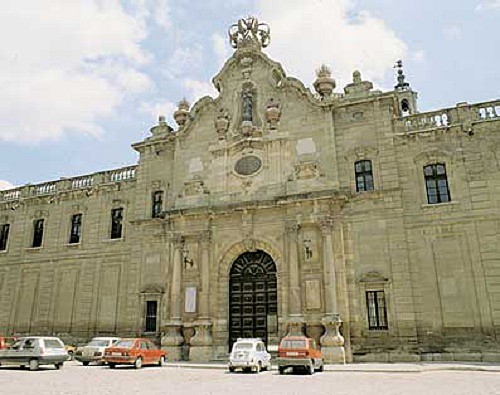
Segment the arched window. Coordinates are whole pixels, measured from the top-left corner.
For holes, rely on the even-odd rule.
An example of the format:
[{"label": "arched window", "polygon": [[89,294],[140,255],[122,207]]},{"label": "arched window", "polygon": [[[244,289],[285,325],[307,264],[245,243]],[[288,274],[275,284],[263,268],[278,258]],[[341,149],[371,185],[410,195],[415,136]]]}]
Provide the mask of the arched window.
[{"label": "arched window", "polygon": [[363,160],[355,162],[355,168],[356,190],[357,192],[370,191],[374,189],[373,176],[372,168],[372,164],[370,160]]},{"label": "arched window", "polygon": [[409,103],[407,99],[403,99],[401,102],[401,110],[402,116],[407,116],[411,114],[411,109]]},{"label": "arched window", "polygon": [[427,193],[427,199],[429,204],[433,204],[449,202],[451,199],[449,190],[448,185],[446,169],[445,164],[434,164],[428,165],[423,167]]}]

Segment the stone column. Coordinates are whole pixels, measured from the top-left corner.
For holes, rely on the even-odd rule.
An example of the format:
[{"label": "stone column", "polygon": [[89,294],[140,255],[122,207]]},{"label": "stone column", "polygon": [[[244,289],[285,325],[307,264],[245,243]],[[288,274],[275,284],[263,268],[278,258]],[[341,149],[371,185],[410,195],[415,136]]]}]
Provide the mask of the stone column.
[{"label": "stone column", "polygon": [[328,216],[321,219],[320,224],[323,236],[323,262],[325,293],[325,316],[322,322],[325,327],[325,332],[321,339],[321,344],[325,362],[330,363],[345,363],[345,358],[344,339],[339,331],[341,320],[338,312],[337,289],[337,282],[335,270],[335,263],[333,249],[333,241],[332,232],[333,222],[332,218]]},{"label": "stone column", "polygon": [[303,335],[303,324],[302,309],[301,296],[300,275],[298,257],[298,233],[300,226],[294,222],[286,223],[286,230],[288,249],[289,279],[289,309],[288,334],[297,335]]},{"label": "stone column", "polygon": [[212,360],[212,323],[210,319],[209,301],[210,271],[210,235],[207,231],[201,238],[201,287],[199,309],[199,318],[195,325],[195,335],[191,338],[190,361],[201,361],[206,362]]},{"label": "stone column", "polygon": [[180,360],[181,356],[181,346],[184,340],[181,334],[182,323],[181,318],[181,292],[182,270],[182,238],[179,236],[172,241],[173,249],[173,264],[171,282],[171,297],[170,320],[162,329],[161,348],[168,352],[168,359],[173,360]]}]

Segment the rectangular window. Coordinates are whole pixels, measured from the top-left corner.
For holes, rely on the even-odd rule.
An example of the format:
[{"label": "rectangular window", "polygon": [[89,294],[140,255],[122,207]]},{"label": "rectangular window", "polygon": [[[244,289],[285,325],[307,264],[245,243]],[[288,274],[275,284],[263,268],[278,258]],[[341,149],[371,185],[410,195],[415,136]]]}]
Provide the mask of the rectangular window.
[{"label": "rectangular window", "polygon": [[388,328],[386,307],[384,291],[366,291],[366,301],[368,317],[368,324],[369,330],[387,330]]},{"label": "rectangular window", "polygon": [[42,246],[44,227],[44,219],[38,219],[34,221],[33,239],[32,246],[33,248],[40,247]]},{"label": "rectangular window", "polygon": [[70,233],[69,244],[73,244],[81,242],[80,241],[81,234],[82,214],[76,214],[71,217],[71,229]]},{"label": "rectangular window", "polygon": [[163,191],[156,191],[153,193],[152,202],[152,218],[160,218],[161,216],[162,211],[163,207]]},{"label": "rectangular window", "polygon": [[355,169],[356,191],[358,192],[369,191],[374,190],[373,175],[372,169],[372,165],[370,160],[364,160],[355,162]]},{"label": "rectangular window", "polygon": [[5,251],[7,248],[8,238],[9,236],[10,224],[3,224],[0,229],[0,251]]},{"label": "rectangular window", "polygon": [[118,209],[113,209],[111,212],[111,222],[112,220],[111,229],[111,239],[117,239],[122,237],[122,227],[123,213],[123,209],[121,208],[116,208]]},{"label": "rectangular window", "polygon": [[451,201],[447,178],[446,169],[445,164],[435,164],[431,165],[428,165],[423,168],[427,193],[427,199],[429,204],[434,204],[443,203]]},{"label": "rectangular window", "polygon": [[157,324],[157,301],[147,301],[146,304],[146,316],[145,331],[148,332],[156,332]]}]

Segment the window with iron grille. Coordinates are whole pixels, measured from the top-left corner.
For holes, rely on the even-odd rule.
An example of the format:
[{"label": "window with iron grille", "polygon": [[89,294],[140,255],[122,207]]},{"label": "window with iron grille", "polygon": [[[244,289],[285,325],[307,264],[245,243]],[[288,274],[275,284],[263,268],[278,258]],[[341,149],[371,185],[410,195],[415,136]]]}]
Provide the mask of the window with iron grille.
[{"label": "window with iron grille", "polygon": [[5,251],[7,248],[8,238],[9,236],[10,224],[3,224],[0,229],[0,251]]},{"label": "window with iron grille", "polygon": [[366,301],[368,317],[368,324],[369,330],[388,330],[387,314],[384,291],[366,291]]},{"label": "window with iron grille", "polygon": [[152,218],[160,218],[161,216],[162,211],[163,207],[163,191],[156,191],[153,193],[152,202]]},{"label": "window with iron grille", "polygon": [[117,239],[122,237],[122,228],[123,212],[123,208],[115,208],[117,209],[112,209],[111,214],[111,222],[112,220],[111,229],[111,239]]},{"label": "window with iron grille", "polygon": [[372,164],[370,160],[363,160],[355,162],[355,168],[356,190],[358,192],[369,191],[374,190],[373,175],[372,168]]},{"label": "window with iron grille", "polygon": [[71,227],[69,243],[72,244],[81,242],[80,241],[81,234],[82,214],[76,214],[71,217]]},{"label": "window with iron grille", "polygon": [[41,247],[43,239],[44,225],[44,219],[38,219],[34,221],[34,225],[33,236],[32,247]]},{"label": "window with iron grille", "polygon": [[157,301],[146,301],[146,314],[145,331],[148,332],[156,332],[157,326]]},{"label": "window with iron grille", "polygon": [[423,168],[426,186],[427,194],[427,199],[429,204],[434,204],[447,202],[451,201],[447,178],[446,168],[444,164],[431,164],[433,165],[428,165]]}]

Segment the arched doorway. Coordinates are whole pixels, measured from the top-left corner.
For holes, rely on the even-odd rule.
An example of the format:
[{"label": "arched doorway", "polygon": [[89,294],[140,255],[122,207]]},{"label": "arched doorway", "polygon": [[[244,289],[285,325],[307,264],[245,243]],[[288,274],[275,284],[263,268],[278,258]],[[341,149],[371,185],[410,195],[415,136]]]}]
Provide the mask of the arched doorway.
[{"label": "arched doorway", "polygon": [[234,261],[230,271],[229,294],[229,350],[238,337],[259,337],[267,343],[269,332],[273,333],[277,331],[277,291],[276,266],[271,256],[261,250],[243,253]]}]

